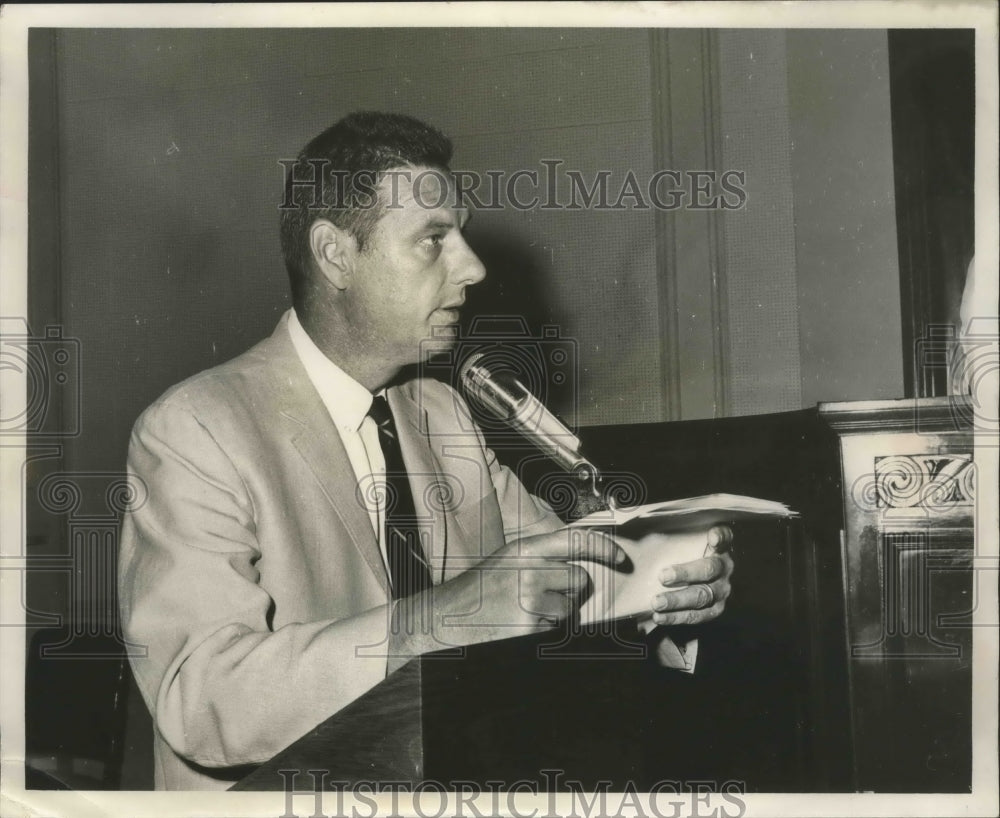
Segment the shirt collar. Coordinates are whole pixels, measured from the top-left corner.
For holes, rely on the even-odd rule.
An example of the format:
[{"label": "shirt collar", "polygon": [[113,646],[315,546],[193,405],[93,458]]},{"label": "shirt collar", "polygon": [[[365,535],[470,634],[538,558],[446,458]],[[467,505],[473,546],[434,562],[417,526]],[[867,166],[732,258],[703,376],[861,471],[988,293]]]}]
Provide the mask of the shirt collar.
[{"label": "shirt collar", "polygon": [[357,433],[371,406],[373,398],[372,393],[345,372],[325,355],[315,344],[300,324],[294,309],[289,311],[288,328],[292,343],[311,381],[318,392],[331,418],[339,429]]}]

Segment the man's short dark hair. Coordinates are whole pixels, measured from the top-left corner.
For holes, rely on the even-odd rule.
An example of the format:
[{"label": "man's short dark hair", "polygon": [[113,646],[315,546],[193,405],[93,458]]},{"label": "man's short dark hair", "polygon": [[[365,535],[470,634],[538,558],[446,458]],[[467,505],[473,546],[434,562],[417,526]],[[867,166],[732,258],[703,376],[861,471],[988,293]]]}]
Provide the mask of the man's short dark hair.
[{"label": "man's short dark hair", "polygon": [[374,195],[374,189],[389,170],[407,165],[428,167],[446,171],[452,155],[452,143],[436,129],[409,116],[376,112],[356,112],[346,116],[314,138],[302,150],[294,163],[285,163],[285,189],[280,215],[281,246],[291,285],[293,303],[298,309],[304,297],[311,263],[309,232],[312,222],[324,218],[351,233],[362,250],[386,205]]}]

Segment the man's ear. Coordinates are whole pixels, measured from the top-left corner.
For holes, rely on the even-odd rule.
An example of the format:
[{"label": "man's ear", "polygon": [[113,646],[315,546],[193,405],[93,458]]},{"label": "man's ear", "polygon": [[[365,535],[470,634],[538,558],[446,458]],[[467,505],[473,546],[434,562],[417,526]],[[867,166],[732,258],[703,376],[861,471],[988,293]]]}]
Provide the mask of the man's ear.
[{"label": "man's ear", "polygon": [[318,219],[310,226],[309,239],[312,258],[317,268],[332,285],[340,291],[348,287],[353,266],[353,257],[356,250],[356,240],[347,232],[325,219]]}]

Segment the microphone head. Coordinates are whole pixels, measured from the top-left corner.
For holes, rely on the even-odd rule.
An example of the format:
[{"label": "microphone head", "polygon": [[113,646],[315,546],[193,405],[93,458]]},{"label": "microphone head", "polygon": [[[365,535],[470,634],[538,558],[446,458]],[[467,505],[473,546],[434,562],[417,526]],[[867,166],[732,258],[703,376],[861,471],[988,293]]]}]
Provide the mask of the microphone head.
[{"label": "microphone head", "polygon": [[484,361],[485,353],[478,352],[469,356],[459,368],[459,382],[470,403],[482,410],[488,415],[514,428],[551,456],[559,458],[562,465],[572,472],[582,462],[578,452],[580,441],[511,373],[503,371],[491,372]]},{"label": "microphone head", "polygon": [[484,364],[485,353],[478,352],[469,356],[459,368],[459,383],[470,401],[491,416],[507,423],[523,402],[526,391],[517,379],[505,373],[496,374],[490,371]]},{"label": "microphone head", "polygon": [[459,381],[463,388],[467,390],[477,377],[488,377],[489,373],[484,367],[480,367],[479,362],[485,357],[483,352],[476,352],[465,359],[459,370]]}]

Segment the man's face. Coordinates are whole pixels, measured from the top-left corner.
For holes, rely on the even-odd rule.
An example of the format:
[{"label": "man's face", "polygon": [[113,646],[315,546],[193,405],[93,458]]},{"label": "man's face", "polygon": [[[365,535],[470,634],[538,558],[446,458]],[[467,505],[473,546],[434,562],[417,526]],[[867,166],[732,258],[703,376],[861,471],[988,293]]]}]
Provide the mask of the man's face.
[{"label": "man's face", "polygon": [[443,172],[419,168],[399,168],[383,178],[378,190],[386,209],[361,251],[353,255],[352,283],[345,295],[349,301],[348,317],[353,331],[369,352],[392,365],[402,366],[426,359],[430,354],[452,347],[457,337],[459,310],[465,299],[465,288],[481,281],[486,274],[482,263],[466,243],[462,233],[470,213],[456,201],[453,184]]}]

